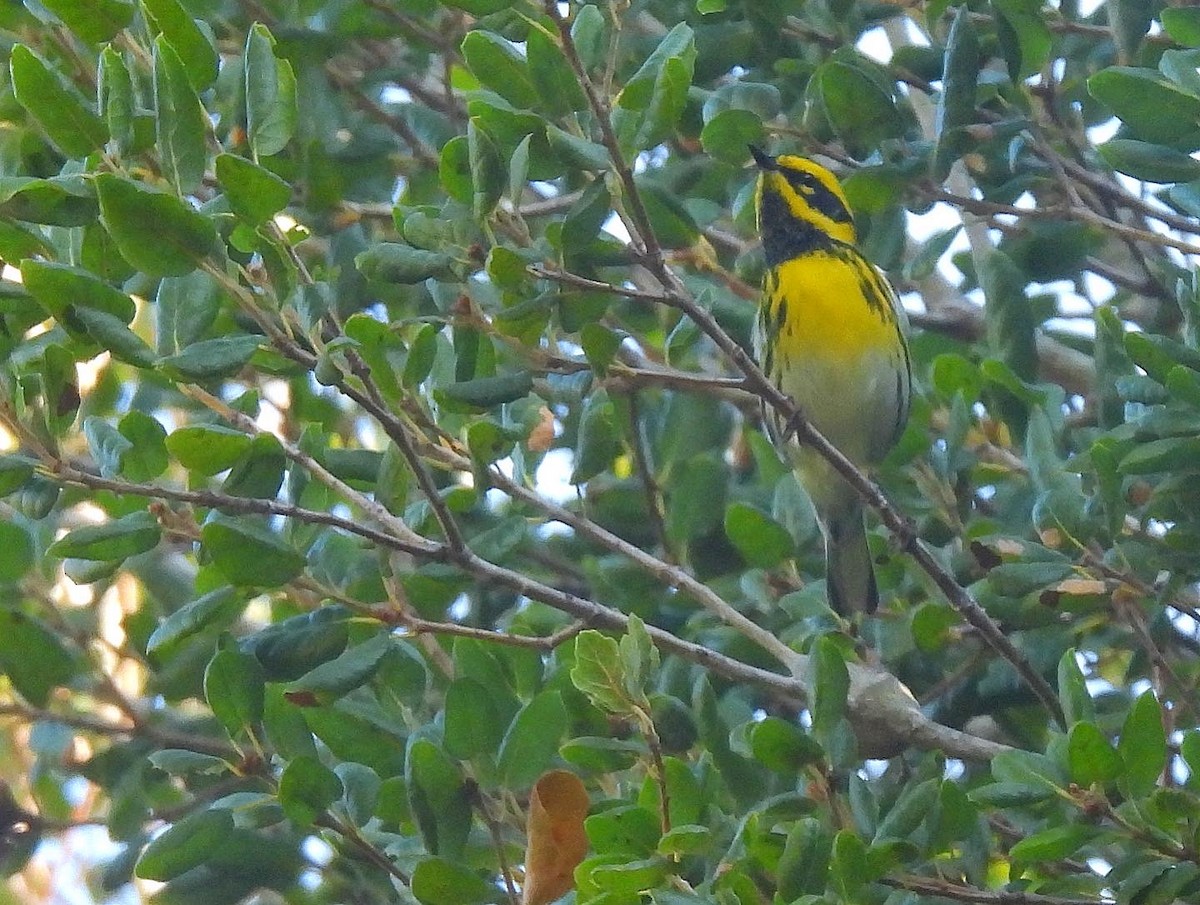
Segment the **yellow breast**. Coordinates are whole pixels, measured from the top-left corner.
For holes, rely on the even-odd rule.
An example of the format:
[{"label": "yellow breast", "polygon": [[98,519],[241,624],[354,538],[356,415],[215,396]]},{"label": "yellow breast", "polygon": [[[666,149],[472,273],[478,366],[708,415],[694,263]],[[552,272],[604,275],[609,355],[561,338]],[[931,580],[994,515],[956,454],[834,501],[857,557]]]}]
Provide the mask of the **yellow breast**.
[{"label": "yellow breast", "polygon": [[[759,356],[769,377],[801,407],[817,429],[859,465],[872,465],[883,457],[906,418],[909,392],[909,366],[903,331],[903,312],[881,274],[852,247],[839,245],[827,250],[817,250],[781,264],[768,272],[759,326]],[[800,455],[802,471],[823,467],[823,462],[807,462],[808,456]]]},{"label": "yellow breast", "polygon": [[777,367],[787,367],[786,360],[818,358],[848,363],[894,348],[900,340],[889,294],[871,265],[850,249],[819,251],[781,264],[767,275],[765,324],[773,330]]}]

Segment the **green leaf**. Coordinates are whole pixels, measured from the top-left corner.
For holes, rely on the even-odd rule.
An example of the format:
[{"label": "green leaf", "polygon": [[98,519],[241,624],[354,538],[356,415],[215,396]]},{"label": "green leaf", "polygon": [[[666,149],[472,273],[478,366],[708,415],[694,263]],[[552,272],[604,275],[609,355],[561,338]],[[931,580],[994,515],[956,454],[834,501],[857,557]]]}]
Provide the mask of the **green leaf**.
[{"label": "green leaf", "polygon": [[242,369],[263,343],[263,337],[243,334],[222,337],[193,343],[174,355],[167,356],[159,360],[158,367],[169,373],[189,381],[214,380],[234,375]]},{"label": "green leaf", "polygon": [[110,148],[119,155],[125,155],[131,152],[135,145],[135,124],[136,106],[132,80],[121,54],[111,46],[107,46],[101,51],[97,79],[97,94],[100,112],[108,128]]},{"label": "green leaf", "polygon": [[1001,49],[1007,61],[1009,74],[1014,83],[1039,72],[1046,62],[1053,43],[1052,35],[1045,21],[1040,0],[990,0],[998,13],[997,30]]},{"label": "green leaf", "polygon": [[213,278],[204,272],[197,271],[181,277],[169,277],[161,281],[155,300],[156,304],[157,350],[160,355],[170,355],[190,345],[205,335],[217,317],[222,304],[222,296]]},{"label": "green leaf", "polygon": [[1125,346],[1128,354],[1135,364],[1145,369],[1149,376],[1160,383],[1164,383],[1170,372],[1177,364],[1183,364],[1195,369],[1200,369],[1200,354],[1190,347],[1169,337],[1155,334],[1147,334],[1135,331],[1125,335]]},{"label": "green leaf", "polygon": [[107,313],[127,325],[136,315],[136,306],[131,297],[97,279],[88,271],[58,263],[26,259],[20,263],[22,281],[27,291],[57,320],[71,324],[71,306],[80,306]]},{"label": "green leaf", "polygon": [[815,818],[804,818],[796,822],[788,834],[778,867],[778,891],[783,900],[790,902],[803,895],[822,895],[826,887],[833,842],[832,834]]},{"label": "green leaf", "polygon": [[810,654],[814,685],[811,707],[814,734],[821,739],[831,733],[844,718],[847,694],[849,689],[849,676],[844,657],[838,647],[829,636],[821,636],[814,645]]},{"label": "green leaf", "polygon": [[15,223],[0,220],[0,255],[6,260],[18,261],[24,258],[53,256],[52,250],[43,237],[28,228]]},{"label": "green leaf", "polygon": [[[210,861],[177,877],[153,894],[156,905],[236,905],[264,888],[285,889],[294,885],[300,866],[300,855],[293,841],[235,825],[218,850],[212,852]],[[265,795],[248,793],[248,802],[240,805],[247,815],[238,815],[250,821],[263,821],[273,806]],[[272,822],[279,822],[279,816],[273,816]]]},{"label": "green leaf", "polygon": [[644,806],[623,805],[588,816],[585,821],[585,829],[592,847],[598,854],[619,854],[629,856],[647,856],[654,852],[661,836],[661,822],[652,809]]},{"label": "green leaf", "polygon": [[140,0],[152,28],[170,43],[186,69],[192,86],[197,91],[203,91],[216,79],[218,71],[218,54],[205,33],[177,0]]},{"label": "green leaf", "polygon": [[1189,155],[1168,147],[1130,139],[1115,139],[1098,146],[1097,151],[1103,160],[1116,170],[1132,177],[1150,182],[1165,183],[1184,182],[1200,178],[1200,163]]},{"label": "green leaf", "polygon": [[161,662],[167,662],[184,642],[211,628],[223,628],[233,621],[246,605],[245,598],[237,594],[231,586],[223,586],[185,604],[157,624],[146,645],[147,653]]},{"label": "green leaf", "polygon": [[539,97],[524,57],[511,42],[500,36],[484,30],[472,30],[462,41],[461,50],[467,65],[478,80],[519,109],[531,109],[538,105]]},{"label": "green leaf", "polygon": [[509,161],[508,184],[508,194],[510,199],[515,205],[519,205],[523,198],[528,179],[529,167],[530,148],[533,136],[531,134],[524,137],[517,145]]},{"label": "green leaf", "polygon": [[134,267],[152,276],[180,276],[191,273],[216,245],[216,232],[212,221],[180,199],[116,175],[102,173],[95,177],[102,219],[123,257]]},{"label": "green leaf", "polygon": [[39,621],[16,609],[0,609],[0,673],[7,675],[15,691],[36,707],[45,707],[53,688],[65,685],[74,677],[75,665],[72,656],[49,628]]},{"label": "green leaf", "polygon": [[154,43],[153,82],[157,147],[166,177],[180,193],[185,195],[194,191],[203,180],[208,160],[206,144],[208,128],[207,116],[191,83],[186,68],[171,44],[160,36]]},{"label": "green leaf", "polygon": [[794,724],[777,717],[770,716],[753,726],[750,735],[751,750],[755,758],[774,771],[791,775],[797,773],[810,763],[818,763],[824,758],[824,752],[816,741]]},{"label": "green leaf", "polygon": [[626,634],[622,636],[618,643],[623,682],[625,686],[627,697],[643,709],[647,706],[646,689],[660,663],[658,651],[654,646],[642,619],[635,612],[628,617]]},{"label": "green leaf", "polygon": [[73,0],[41,0],[42,5],[52,12],[73,32],[87,43],[96,44],[109,41],[132,22],[136,6],[129,0],[90,0],[84,4]]},{"label": "green leaf", "polygon": [[173,775],[183,775],[191,773],[197,773],[218,775],[229,772],[229,764],[220,757],[182,749],[163,749],[147,754],[147,760],[154,768]]},{"label": "green leaf", "polygon": [[604,146],[577,136],[551,125],[546,128],[546,135],[549,146],[566,165],[588,171],[599,172],[608,168],[611,163],[609,153]]},{"label": "green leaf", "polygon": [[460,677],[450,684],[445,696],[444,743],[448,753],[455,757],[468,759],[482,753],[496,753],[507,729],[502,714],[496,710],[491,694],[483,684],[469,677]]},{"label": "green leaf", "polygon": [[439,748],[427,739],[413,737],[408,747],[405,769],[405,774],[410,806],[428,850],[432,854],[454,861],[459,859],[471,828],[472,810],[464,780],[458,768]]},{"label": "green leaf", "polygon": [[471,117],[467,127],[468,156],[473,192],[472,210],[477,220],[486,219],[492,212],[500,198],[504,187],[504,172],[501,166],[498,152],[491,138],[481,125],[479,117]]},{"label": "green leaf", "polygon": [[1072,780],[1084,789],[1096,784],[1103,785],[1116,779],[1122,773],[1122,761],[1118,753],[1099,729],[1091,722],[1080,722],[1071,727],[1068,738],[1068,757]]},{"label": "green leaf", "polygon": [[262,720],[265,686],[262,668],[254,657],[235,648],[225,648],[217,651],[207,665],[204,675],[204,696],[214,714],[232,738],[254,731],[254,726]]},{"label": "green leaf", "polygon": [[45,59],[23,44],[17,44],[11,49],[10,68],[13,93],[17,101],[41,127],[53,143],[68,157],[82,158],[103,147],[108,138],[106,125],[78,93]]},{"label": "green leaf", "polygon": [[19,525],[8,522],[0,522],[0,584],[14,583],[22,579],[34,563],[34,552],[33,541],[28,531]]},{"label": "green leaf", "polygon": [[532,388],[532,374],[526,370],[493,377],[485,377],[451,383],[434,391],[434,398],[440,403],[460,412],[482,412],[527,396]]},{"label": "green leaf", "polygon": [[650,106],[655,93],[660,89],[659,80],[669,59],[680,59],[689,69],[694,63],[696,53],[694,32],[687,24],[680,22],[668,32],[634,74],[627,80],[618,97],[618,103],[621,107],[632,110],[643,110]]},{"label": "green leaf", "polygon": [[1096,831],[1091,827],[1076,824],[1052,827],[1021,839],[1012,846],[1009,855],[1014,864],[1025,865],[1060,861],[1072,856],[1088,841],[1096,835]]},{"label": "green leaf", "polygon": [[1200,9],[1193,7],[1163,8],[1160,16],[1163,27],[1171,38],[1177,42],[1189,47],[1200,47]]},{"label": "green leaf", "polygon": [[930,779],[922,782],[908,784],[876,828],[873,844],[890,839],[905,840],[930,819],[936,802],[940,798],[941,786],[940,780]]},{"label": "green leaf", "polygon": [[950,639],[949,629],[962,621],[957,611],[943,604],[929,601],[920,606],[913,612],[911,624],[912,637],[919,651],[930,653],[943,649]]},{"label": "green leaf", "polygon": [[657,846],[657,852],[662,855],[676,858],[688,855],[703,855],[708,851],[712,843],[713,831],[705,826],[693,824],[677,825],[663,835]]},{"label": "green leaf", "polygon": [[1026,290],[1026,279],[1009,257],[1002,252],[994,251],[984,257],[980,265],[979,279],[986,301],[985,316],[990,344],[1002,361],[1020,378],[1030,381],[1036,377],[1037,355],[1035,340],[1036,325]]},{"label": "green leaf", "polygon": [[794,542],[786,528],[756,508],[747,504],[734,502],[726,509],[724,525],[726,534],[748,565],[758,568],[773,568],[789,558],[794,552]]},{"label": "green leaf", "polygon": [[431,278],[447,279],[453,277],[453,257],[445,253],[417,249],[407,245],[383,242],[375,245],[355,257],[355,265],[366,279],[407,284],[415,284]]},{"label": "green leaf", "polygon": [[488,882],[466,866],[440,858],[430,858],[418,864],[412,875],[411,886],[413,896],[424,905],[480,905],[497,901],[501,894],[494,884]]},{"label": "green leaf", "polygon": [[568,715],[559,691],[546,691],[537,695],[518,712],[509,726],[500,747],[497,759],[498,771],[506,788],[523,789],[531,785],[550,765],[568,725]]},{"label": "green leaf", "polygon": [[558,43],[549,31],[536,24],[531,24],[526,40],[526,54],[529,76],[537,95],[539,107],[552,117],[558,117],[587,109],[588,101],[579,81],[567,61]]},{"label": "green leaf", "polygon": [[168,452],[189,471],[194,471],[201,475],[214,475],[231,467],[248,449],[252,441],[250,437],[239,431],[217,425],[194,425],[176,430],[167,437],[165,442]]},{"label": "green leaf", "polygon": [[603,14],[595,4],[586,4],[578,8],[571,26],[571,37],[584,68],[590,69],[604,62],[607,52],[607,40],[608,24]]},{"label": "green leaf", "polygon": [[298,575],[305,565],[306,557],[295,550],[276,534],[248,520],[221,517],[208,522],[201,530],[201,537],[205,552],[210,556],[217,571],[231,584],[266,588],[282,585]]},{"label": "green leaf", "polygon": [[833,886],[845,900],[852,901],[863,885],[878,878],[867,871],[871,863],[866,844],[858,834],[849,830],[840,830],[834,838],[831,854],[830,873]]},{"label": "green leaf", "polygon": [[688,248],[698,240],[700,233],[697,224],[689,211],[681,202],[676,193],[671,192],[654,180],[638,177],[636,181],[646,212],[659,243],[666,248]]},{"label": "green leaf", "polygon": [[905,265],[902,272],[907,280],[921,281],[931,276],[936,268],[937,264],[961,231],[961,226],[955,225],[945,230],[939,231],[920,244],[916,251],[909,259]]},{"label": "green leaf", "polygon": [[1200,453],[1200,438],[1194,437],[1172,438],[1149,441],[1133,448],[1118,464],[1118,473],[1125,475],[1140,475],[1187,470],[1193,468]]},{"label": "green leaf", "polygon": [[486,16],[504,10],[509,9],[511,5],[510,0],[452,0],[444,5],[463,10],[473,16],[478,17]]},{"label": "green leaf", "polygon": [[339,655],[347,646],[349,612],[339,606],[325,605],[312,612],[302,614],[274,623],[242,640],[241,647],[254,656],[262,666],[266,677],[271,682],[292,681]]},{"label": "green leaf", "polygon": [[1154,5],[1137,0],[1115,0],[1106,7],[1106,16],[1108,24],[1111,29],[1117,57],[1121,61],[1135,59],[1151,25],[1154,21],[1159,11]]},{"label": "green leaf", "polygon": [[597,323],[589,323],[584,325],[580,333],[580,344],[589,364],[599,375],[604,375],[625,338],[623,334]]},{"label": "green leaf", "polygon": [[1054,559],[1049,561],[1037,561],[1004,563],[990,570],[987,577],[988,583],[995,592],[1010,597],[1020,597],[1030,593],[1039,592],[1073,574],[1074,570],[1073,564],[1067,560]]},{"label": "green leaf", "polygon": [[1059,697],[1068,726],[1077,722],[1095,719],[1095,708],[1091,696],[1088,691],[1085,678],[1077,663],[1077,651],[1070,647],[1060,658],[1057,673]]},{"label": "green leaf", "polygon": [[644,751],[644,746],[634,741],[597,737],[583,736],[568,740],[559,748],[559,753],[567,762],[584,770],[605,773],[628,769],[637,761]]},{"label": "green leaf", "polygon": [[0,497],[8,496],[21,488],[33,477],[37,460],[25,456],[14,454],[2,454],[0,458]]},{"label": "green leaf", "polygon": [[320,664],[302,676],[289,683],[286,689],[286,695],[307,695],[315,697],[319,704],[327,704],[363,685],[375,675],[382,659],[394,647],[388,633],[380,633],[359,644],[350,647],[333,659]]},{"label": "green leaf", "polygon": [[465,205],[472,205],[474,192],[470,171],[469,150],[468,141],[466,135],[458,135],[448,141],[443,145],[439,158],[439,179],[451,198]]},{"label": "green leaf", "polygon": [[862,157],[888,139],[901,137],[904,132],[904,122],[892,98],[885,93],[873,79],[858,67],[835,61],[823,64],[813,76],[824,112],[834,130],[856,156]]},{"label": "green leaf", "polygon": [[105,311],[94,308],[80,307],[72,310],[69,314],[86,332],[88,336],[102,348],[110,351],[115,358],[140,368],[152,368],[157,360],[154,352],[139,336],[129,329],[121,318]]},{"label": "green leaf", "polygon": [[91,185],[78,176],[65,176],[41,179],[13,176],[0,178],[0,214],[18,220],[42,224],[70,227],[87,225],[96,219],[98,212],[96,195]]},{"label": "green leaf", "polygon": [[764,132],[762,121],[758,114],[750,110],[729,108],[720,112],[705,124],[700,136],[701,143],[706,153],[731,164],[740,164],[747,160],[749,153],[748,145],[761,143]]},{"label": "green leaf", "polygon": [[1124,764],[1122,786],[1132,797],[1144,797],[1154,789],[1166,765],[1168,751],[1161,706],[1151,691],[1145,691],[1133,704],[1122,726],[1117,750]]},{"label": "green leaf", "polygon": [[135,870],[138,878],[166,882],[209,861],[226,843],[234,825],[232,812],[223,808],[213,808],[192,814],[178,821],[151,841],[138,859]]},{"label": "green leaf", "polygon": [[577,201],[572,205],[563,221],[560,241],[564,256],[571,258],[584,252],[596,237],[603,224],[612,212],[612,200],[604,180],[597,179],[585,188]]},{"label": "green leaf", "polygon": [[492,282],[503,289],[516,290],[528,279],[528,273],[526,269],[526,260],[514,250],[505,246],[497,245],[490,250],[485,264],[485,269]]},{"label": "green leaf", "polygon": [[437,349],[437,338],[440,332],[439,327],[433,324],[426,324],[421,329],[409,350],[401,380],[404,387],[410,389],[417,386],[426,379],[431,371],[436,357]]},{"label": "green leaf", "polygon": [[278,797],[285,814],[294,823],[303,827],[311,826],[329,807],[343,795],[344,787],[337,775],[312,755],[299,755],[287,764],[280,779]]},{"label": "green leaf", "polygon": [[224,153],[217,156],[215,166],[217,178],[232,208],[238,215],[254,225],[262,224],[287,206],[291,200],[292,192],[290,184],[270,171],[242,157]]},{"label": "green leaf", "polygon": [[666,528],[669,538],[684,541],[696,541],[721,528],[725,497],[729,475],[727,465],[711,453],[704,453],[685,460],[677,460],[682,470],[675,482],[667,501]]},{"label": "green leaf", "polygon": [[102,524],[82,527],[70,532],[52,544],[47,551],[49,556],[97,561],[117,561],[152,549],[158,544],[160,537],[160,528],[154,517],[147,511],[139,511]]},{"label": "green leaf", "polygon": [[[648,106],[641,113],[640,117],[633,117],[638,127],[632,139],[632,147],[636,150],[651,148],[667,139],[674,131],[685,109],[694,72],[696,52],[694,46],[689,43],[680,53],[665,59],[654,83]],[[618,100],[624,100],[627,96],[623,91]],[[625,112],[618,109],[617,114]]]},{"label": "green leaf", "polygon": [[287,458],[280,442],[272,433],[262,433],[255,436],[246,450],[233,466],[222,486],[222,491],[232,496],[265,499],[275,499],[282,484],[287,463]]},{"label": "green leaf", "polygon": [[627,695],[622,673],[618,641],[595,630],[586,630],[576,637],[574,666],[571,671],[571,680],[574,686],[583,693],[599,708],[618,715],[628,715],[631,711],[631,703]]},{"label": "green leaf", "polygon": [[980,47],[971,19],[972,12],[965,4],[955,8],[953,21],[947,38],[943,74],[943,89],[939,100],[935,130],[937,137],[933,169],[937,178],[945,179],[951,166],[961,155],[967,146],[966,127],[975,122],[976,91],[980,70]]},{"label": "green leaf", "polygon": [[1131,130],[1141,140],[1187,153],[1200,149],[1200,98],[1191,95],[1170,84],[1155,70],[1118,66],[1113,66],[1102,70],[1088,79],[1088,89],[1092,96],[1110,108]]},{"label": "green leaf", "polygon": [[117,430],[117,428],[101,418],[91,416],[84,420],[84,434],[88,442],[89,449],[102,475],[111,478],[121,474],[122,457],[133,448],[132,442]]},{"label": "green leaf", "polygon": [[244,66],[247,139],[255,159],[276,154],[286,147],[295,130],[297,117],[296,82],[290,63],[286,60],[277,58],[274,51],[275,40],[265,25],[256,22],[248,32],[244,54]]},{"label": "green leaf", "polygon": [[655,857],[619,863],[601,864],[592,869],[589,876],[590,882],[619,901],[635,901],[638,893],[658,886],[664,882],[669,874],[668,863],[663,859]]}]

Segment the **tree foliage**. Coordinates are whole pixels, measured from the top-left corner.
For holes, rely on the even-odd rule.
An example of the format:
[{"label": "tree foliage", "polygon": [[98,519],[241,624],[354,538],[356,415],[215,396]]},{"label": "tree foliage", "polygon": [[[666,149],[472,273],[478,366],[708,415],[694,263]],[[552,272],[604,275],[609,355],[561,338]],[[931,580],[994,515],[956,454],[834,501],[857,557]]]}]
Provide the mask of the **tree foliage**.
[{"label": "tree foliage", "polygon": [[[510,3],[493,0],[41,0],[0,10],[6,56],[0,155],[0,847],[11,902],[50,895],[36,845],[99,823],[118,846],[86,874],[96,902],[131,884],[157,905],[243,901],[481,903],[545,904],[566,891],[582,903],[982,902],[1199,901],[1200,288],[1192,275],[1200,240],[1200,9],[1133,0],[1047,6],[1027,0],[896,5],[869,0]],[[843,175],[866,252],[902,289],[913,317],[914,417],[875,485],[849,471],[871,506],[883,610],[854,628],[827,609],[812,507],[761,431],[762,403],[793,419],[799,437],[836,456],[756,369],[746,352],[762,268],[750,210],[749,142],[823,157]]]}]

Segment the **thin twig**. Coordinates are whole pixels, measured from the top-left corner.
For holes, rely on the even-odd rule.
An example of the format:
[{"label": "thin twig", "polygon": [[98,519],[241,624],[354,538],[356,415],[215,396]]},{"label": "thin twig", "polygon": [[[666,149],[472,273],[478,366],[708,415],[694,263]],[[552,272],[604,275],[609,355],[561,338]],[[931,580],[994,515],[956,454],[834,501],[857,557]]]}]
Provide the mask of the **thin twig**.
[{"label": "thin twig", "polygon": [[166,748],[177,748],[210,755],[234,762],[240,759],[238,752],[230,745],[223,741],[183,731],[167,729],[144,720],[136,725],[115,724],[89,715],[73,713],[60,713],[19,703],[0,703],[0,716],[17,717],[28,722],[45,722],[56,723],[106,736],[142,737]]},{"label": "thin twig", "polygon": [[1099,899],[1053,896],[1020,891],[994,891],[959,885],[943,880],[909,875],[888,876],[880,880],[883,885],[924,895],[979,905],[1099,905],[1109,900]]},{"label": "thin twig", "polygon": [[50,466],[54,475],[63,482],[98,490],[105,490],[121,495],[168,500],[234,513],[282,516],[306,523],[323,525],[358,535],[382,547],[434,559],[444,558],[435,542],[416,543],[409,539],[403,539],[355,521],[338,517],[328,512],[312,510],[274,500],[240,497],[208,490],[186,490],[107,478],[77,469],[64,463],[55,463]]}]

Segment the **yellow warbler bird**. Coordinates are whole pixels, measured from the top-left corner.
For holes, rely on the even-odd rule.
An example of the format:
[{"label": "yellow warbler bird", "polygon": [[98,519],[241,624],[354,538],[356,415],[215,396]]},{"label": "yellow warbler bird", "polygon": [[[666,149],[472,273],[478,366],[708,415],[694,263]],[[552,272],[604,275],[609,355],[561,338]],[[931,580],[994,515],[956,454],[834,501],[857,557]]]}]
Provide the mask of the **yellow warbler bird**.
[{"label": "yellow warbler bird", "polygon": [[[773,157],[754,147],[750,148],[760,171],[755,196],[757,216],[767,267],[755,335],[755,350],[766,376],[794,400],[813,426],[856,465],[867,470],[881,461],[901,434],[908,416],[911,387],[906,315],[887,279],[856,247],[856,232],[847,199],[834,174],[809,159],[790,155]],[[876,610],[878,593],[865,531],[861,498],[819,454],[792,441],[787,444],[788,455],[817,512],[825,538],[828,599],[832,608],[843,615]],[[777,414],[769,411],[768,424],[777,441],[784,439],[786,425]]]}]

